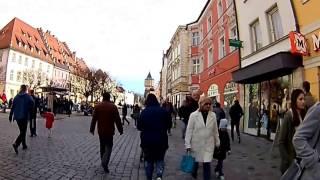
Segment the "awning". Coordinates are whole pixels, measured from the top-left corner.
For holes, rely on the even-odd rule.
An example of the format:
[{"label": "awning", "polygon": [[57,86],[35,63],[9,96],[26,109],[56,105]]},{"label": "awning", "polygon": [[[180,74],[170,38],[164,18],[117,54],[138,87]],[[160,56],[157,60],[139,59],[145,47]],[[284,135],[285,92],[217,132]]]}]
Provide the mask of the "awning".
[{"label": "awning", "polygon": [[280,52],[278,53],[273,55],[255,63],[245,67],[232,72],[233,81],[238,83],[245,84],[253,84],[255,83],[273,79],[279,77],[290,74],[294,71],[293,70],[299,67],[303,66],[302,59],[302,57],[300,56],[293,55],[289,52]]}]

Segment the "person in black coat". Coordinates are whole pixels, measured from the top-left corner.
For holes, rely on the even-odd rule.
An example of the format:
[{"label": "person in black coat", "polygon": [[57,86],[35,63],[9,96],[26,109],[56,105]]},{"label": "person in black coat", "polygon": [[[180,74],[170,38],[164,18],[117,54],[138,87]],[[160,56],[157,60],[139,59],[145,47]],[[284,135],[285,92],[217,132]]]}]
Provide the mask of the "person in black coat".
[{"label": "person in black coat", "polygon": [[228,124],[228,120],[226,118],[225,120],[225,115],[222,115],[221,118],[219,128],[220,147],[217,150],[214,156],[218,161],[215,171],[217,178],[222,179],[224,179],[223,166],[223,160],[226,159],[226,154],[231,151],[230,144],[230,140],[229,135],[227,129]]},{"label": "person in black coat", "polygon": [[156,164],[156,170],[157,178],[161,178],[164,170],[164,158],[166,151],[169,147],[168,142],[168,137],[167,130],[171,128],[171,116],[168,111],[161,107],[155,95],[153,94],[148,94],[146,101],[146,108],[141,112],[140,117],[137,124],[138,130],[141,131],[140,137],[141,139],[141,147],[143,151],[144,155],[146,175],[148,180],[152,180],[153,174],[154,164]]},{"label": "person in black coat", "polygon": [[32,98],[34,102],[34,105],[31,113],[30,122],[30,137],[32,137],[37,136],[36,129],[36,122],[37,114],[37,110],[39,107],[39,98],[35,96],[34,91],[35,90],[30,90],[30,95]]},{"label": "person in black coat", "polygon": [[220,103],[217,102],[215,105],[215,107],[213,107],[213,112],[215,112],[218,126],[219,128],[220,120],[223,118],[225,118],[225,113],[223,109],[221,107]]},{"label": "person in black coat", "polygon": [[123,114],[122,121],[123,126],[126,120],[127,124],[128,122],[128,126],[130,123],[127,119],[126,117],[127,115],[127,106],[125,102],[124,105],[122,107],[122,116]]},{"label": "person in black coat", "polygon": [[231,107],[229,112],[231,119],[231,137],[233,142],[234,140],[234,128],[236,125],[236,130],[238,137],[238,141],[240,144],[240,132],[239,127],[240,123],[240,119],[243,115],[243,111],[240,105],[238,100],[235,100],[233,105]]}]

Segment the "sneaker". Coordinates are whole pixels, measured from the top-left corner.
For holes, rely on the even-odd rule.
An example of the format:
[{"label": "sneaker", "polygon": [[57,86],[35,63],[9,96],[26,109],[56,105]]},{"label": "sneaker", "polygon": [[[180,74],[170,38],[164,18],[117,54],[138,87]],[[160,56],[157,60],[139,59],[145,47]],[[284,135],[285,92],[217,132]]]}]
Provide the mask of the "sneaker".
[{"label": "sneaker", "polygon": [[222,180],[225,180],[224,176],[223,175],[218,177],[220,178],[218,179]]},{"label": "sneaker", "polygon": [[18,146],[17,148],[16,144],[14,144],[12,145],[16,154],[18,154]]},{"label": "sneaker", "polygon": [[216,171],[215,174],[218,179],[220,175],[219,172]]},{"label": "sneaker", "polygon": [[162,178],[161,177],[157,177],[156,180],[162,180]]},{"label": "sneaker", "polygon": [[22,146],[24,147],[21,149],[26,150],[29,148],[27,146]]}]

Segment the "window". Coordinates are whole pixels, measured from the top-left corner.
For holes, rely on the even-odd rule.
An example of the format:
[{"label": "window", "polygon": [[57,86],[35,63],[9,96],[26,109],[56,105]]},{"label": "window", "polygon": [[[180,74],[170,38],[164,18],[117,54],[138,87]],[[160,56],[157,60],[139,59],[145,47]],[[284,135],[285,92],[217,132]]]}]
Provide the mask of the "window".
[{"label": "window", "polygon": [[210,67],[213,63],[213,50],[211,47],[208,52],[208,67]]},{"label": "window", "polygon": [[14,90],[12,89],[10,89],[10,93],[11,97],[14,97]]},{"label": "window", "polygon": [[218,17],[219,19],[222,15],[223,11],[222,1],[220,0],[218,3]]},{"label": "window", "polygon": [[276,7],[267,13],[268,15],[269,24],[270,30],[269,28],[271,38],[271,42],[273,42],[283,37],[284,32],[283,34],[282,22],[280,16],[279,11],[277,7]]},{"label": "window", "polygon": [[40,61],[39,66],[39,70],[42,70],[42,63]]},{"label": "window", "polygon": [[25,72],[23,72],[23,83],[26,83],[27,81],[27,73]]},{"label": "window", "polygon": [[22,64],[22,56],[20,54],[18,62],[20,64]]},{"label": "window", "polygon": [[212,26],[211,16],[210,16],[207,21],[208,21],[207,24],[207,28],[209,32]]},{"label": "window", "polygon": [[192,35],[192,45],[194,46],[198,46],[200,43],[200,39],[199,32],[193,32]]},{"label": "window", "polygon": [[47,73],[51,72],[50,71],[50,65],[48,65],[47,68]]},{"label": "window", "polygon": [[22,76],[21,72],[17,72],[17,81],[20,82],[21,82],[21,74]]},{"label": "window", "polygon": [[26,56],[24,64],[26,66],[28,66],[28,58]]},{"label": "window", "polygon": [[252,47],[252,50],[255,51],[256,51],[262,47],[262,38],[260,26],[259,21],[254,22],[250,27],[251,31]]},{"label": "window", "polygon": [[225,47],[225,40],[224,36],[220,38],[219,43],[219,59],[223,58],[226,54]]},{"label": "window", "polygon": [[12,56],[12,62],[15,62],[16,60],[16,53],[13,53]]},{"label": "window", "polygon": [[[229,32],[230,36],[230,39],[237,39],[237,29],[235,25],[234,28],[233,26],[230,30],[230,34]],[[230,46],[230,52],[234,51],[235,49],[236,51],[236,47]]]},{"label": "window", "polygon": [[199,59],[193,59],[192,70],[192,74],[198,74],[200,71],[200,63]]},{"label": "window", "polygon": [[14,70],[11,70],[10,73],[10,80],[13,81],[14,75]]},{"label": "window", "polygon": [[36,67],[35,66],[35,60],[33,58],[32,63],[32,68]]}]

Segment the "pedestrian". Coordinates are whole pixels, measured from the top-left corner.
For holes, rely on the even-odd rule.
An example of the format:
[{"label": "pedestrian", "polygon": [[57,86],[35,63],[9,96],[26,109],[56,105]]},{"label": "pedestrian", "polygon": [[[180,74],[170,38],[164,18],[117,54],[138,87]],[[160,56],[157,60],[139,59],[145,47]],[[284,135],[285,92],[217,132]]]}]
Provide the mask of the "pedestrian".
[{"label": "pedestrian", "polygon": [[52,133],[52,129],[54,120],[54,114],[52,113],[50,108],[49,107],[47,111],[43,113],[43,116],[46,120],[46,127],[48,130],[48,138],[51,138]]},{"label": "pedestrian", "polygon": [[186,138],[185,137],[185,134],[188,122],[188,121],[190,114],[188,109],[190,106],[191,100],[191,96],[187,96],[185,100],[183,101],[182,105],[179,109],[179,111],[178,109],[180,119],[183,121],[184,125],[182,128],[182,139]]},{"label": "pedestrian", "polygon": [[28,124],[34,104],[34,102],[31,96],[26,93],[27,89],[27,85],[21,85],[19,94],[14,97],[12,108],[9,117],[9,121],[12,122],[13,118],[17,122],[19,129],[20,133],[16,140],[14,144],[12,145],[16,154],[18,154],[18,148],[22,142],[23,150],[27,150],[26,140],[26,136],[27,128]]},{"label": "pedestrian", "polygon": [[286,171],[296,156],[296,155],[292,142],[292,140],[296,130],[302,121],[305,115],[305,108],[304,91],[300,89],[296,89],[292,91],[291,96],[291,107],[286,113],[280,127],[279,138],[279,146],[281,161],[280,170],[282,174]]},{"label": "pedestrian", "polygon": [[315,98],[312,95],[310,91],[310,83],[308,81],[304,81],[303,83],[303,87],[305,94],[305,107],[307,111],[311,106],[313,106],[314,105],[316,101],[315,102]]},{"label": "pedestrian", "polygon": [[199,109],[191,114],[189,120],[186,132],[185,141],[185,145],[187,152],[192,154],[195,159],[194,169],[192,173],[192,178],[197,178],[197,174],[199,163],[202,162],[203,164],[203,180],[211,180],[211,169],[210,164],[212,160],[215,147],[219,147],[220,145],[219,135],[215,113],[211,111],[212,102],[210,98],[206,97],[201,97],[199,101]]},{"label": "pedestrian", "polygon": [[141,131],[140,137],[141,139],[141,147],[144,154],[145,168],[147,180],[152,180],[154,167],[154,163],[156,166],[156,172],[157,180],[161,180],[163,175],[164,167],[164,160],[165,154],[168,148],[168,137],[167,130],[171,128],[171,115],[165,109],[161,107],[155,95],[150,93],[147,97],[145,105],[146,107],[141,113],[140,118],[137,124],[138,126],[138,130]]},{"label": "pedestrian", "polygon": [[297,130],[293,138],[293,143],[296,153],[296,157],[300,158],[300,164],[304,170],[300,179],[301,180],[316,180],[320,179],[320,165],[319,161],[320,153],[319,155],[320,149],[320,141],[319,143],[320,135],[320,104],[318,103],[310,108],[306,116],[300,126]]},{"label": "pedestrian", "polygon": [[128,126],[130,123],[126,117],[127,115],[127,106],[125,102],[122,107],[122,117],[123,115],[122,119],[122,123],[124,126],[126,120],[127,124],[128,122]]},{"label": "pedestrian", "polygon": [[224,111],[221,107],[220,103],[217,102],[215,105],[215,107],[213,107],[213,111],[216,115],[218,127],[219,127],[220,121],[222,118],[226,118],[224,117],[226,116]]},{"label": "pedestrian", "polygon": [[135,127],[137,127],[137,120],[139,119],[140,115],[140,108],[138,104],[134,104],[136,105],[133,107],[133,118],[135,122]]},{"label": "pedestrian", "polygon": [[39,107],[39,99],[35,96],[34,91],[35,90],[30,90],[30,95],[32,98],[34,102],[34,104],[31,114],[30,125],[29,123],[30,127],[30,137],[32,137],[37,136],[36,129],[36,124],[37,110]]},{"label": "pedestrian", "polygon": [[90,132],[93,136],[94,135],[95,127],[97,122],[98,133],[100,142],[100,154],[102,165],[103,168],[106,173],[109,173],[109,169],[108,166],[110,159],[112,151],[113,143],[113,137],[115,133],[115,124],[117,127],[118,131],[122,136],[123,132],[123,128],[121,122],[120,116],[118,111],[117,106],[110,102],[110,93],[106,92],[104,93],[103,94],[103,101],[97,105],[96,105],[93,113],[92,120],[90,128]]},{"label": "pedestrian", "polygon": [[231,119],[231,137],[233,142],[234,140],[234,127],[236,127],[236,131],[238,136],[238,140],[239,144],[241,142],[240,135],[239,124],[240,126],[240,120],[243,115],[243,111],[241,106],[240,105],[238,100],[235,100],[233,105],[231,107],[229,112]]},{"label": "pedestrian", "polygon": [[218,148],[218,152],[217,157],[216,157],[218,161],[217,165],[215,169],[216,177],[220,179],[220,180],[224,180],[223,166],[223,162],[226,157],[227,152],[231,152],[230,144],[230,140],[227,128],[228,126],[228,121],[225,117],[225,115],[222,115],[220,118],[219,131],[220,147]]},{"label": "pedestrian", "polygon": [[[166,111],[170,114],[171,118],[171,124],[172,122],[172,118],[174,111],[172,103],[169,101],[169,98],[166,98],[162,105],[162,107],[166,109]],[[169,136],[173,135],[171,133],[171,129],[172,128],[168,129],[168,134]]]}]

